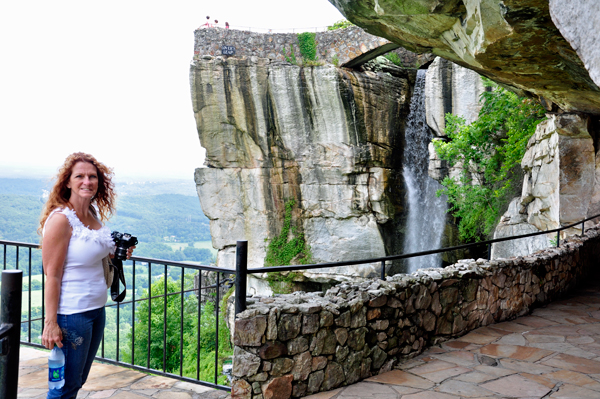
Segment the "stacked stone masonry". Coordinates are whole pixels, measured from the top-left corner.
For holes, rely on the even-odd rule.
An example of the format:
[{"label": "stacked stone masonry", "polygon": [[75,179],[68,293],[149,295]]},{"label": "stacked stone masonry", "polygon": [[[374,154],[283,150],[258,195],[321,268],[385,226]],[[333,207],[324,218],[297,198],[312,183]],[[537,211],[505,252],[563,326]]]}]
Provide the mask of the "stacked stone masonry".
[{"label": "stacked stone masonry", "polygon": [[[296,33],[263,33],[217,28],[203,28],[195,31],[195,38],[194,59],[199,59],[203,56],[208,55],[215,57],[222,56],[222,46],[231,46],[235,48],[235,58],[241,58],[247,57],[266,58],[272,61],[291,62],[294,57],[297,63],[302,63],[302,58],[298,44],[298,37]],[[389,51],[399,47],[385,39],[369,34],[357,26],[348,28],[316,33],[315,41],[317,46],[317,61],[341,66],[354,59],[368,53],[379,55],[378,49],[383,48]],[[429,59],[401,48],[396,50],[405,66],[414,67],[417,63],[421,64]]]},{"label": "stacked stone masonry", "polygon": [[247,310],[239,314],[235,322],[232,398],[259,399],[282,399],[300,397],[350,384],[392,369],[401,362],[418,354],[427,347],[464,334],[476,328],[520,316],[562,295],[589,276],[600,257],[600,228],[594,227],[583,236],[570,238],[558,248],[549,248],[527,257],[496,260],[465,260],[443,269],[420,270],[410,275],[402,274],[375,281],[353,285],[346,283],[335,286],[324,293],[297,293],[272,297],[249,297]]}]

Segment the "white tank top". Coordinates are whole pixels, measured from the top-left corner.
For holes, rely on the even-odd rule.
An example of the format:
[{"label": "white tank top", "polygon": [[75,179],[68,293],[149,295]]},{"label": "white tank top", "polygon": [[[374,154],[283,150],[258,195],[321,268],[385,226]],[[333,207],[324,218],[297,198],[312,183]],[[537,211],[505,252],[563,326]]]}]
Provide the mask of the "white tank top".
[{"label": "white tank top", "polygon": [[[110,253],[114,253],[115,246],[109,228],[104,226],[97,230],[90,229],[81,222],[74,211],[68,208],[57,208],[49,215],[48,220],[56,213],[60,213],[66,216],[71,227],[72,232],[63,269],[63,274],[58,309],[57,313],[65,315],[79,313],[103,307],[107,300],[107,287],[102,264],[102,259]],[[44,225],[42,233],[46,230]]]}]

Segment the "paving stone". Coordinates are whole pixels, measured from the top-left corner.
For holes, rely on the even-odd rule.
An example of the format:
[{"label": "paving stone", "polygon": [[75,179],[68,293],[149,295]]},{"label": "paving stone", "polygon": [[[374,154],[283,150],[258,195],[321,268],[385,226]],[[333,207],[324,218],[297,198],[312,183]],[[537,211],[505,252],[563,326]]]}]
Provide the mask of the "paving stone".
[{"label": "paving stone", "polygon": [[177,381],[176,379],[159,376],[150,376],[139,380],[130,386],[130,389],[136,390],[157,389],[168,389],[172,387]]},{"label": "paving stone", "polygon": [[174,388],[191,391],[198,393],[202,393],[215,391],[215,389],[197,384],[187,382],[183,381],[176,381],[175,385],[172,387]]},{"label": "paving stone", "polygon": [[510,375],[512,376],[503,377],[497,380],[482,384],[480,386],[491,391],[502,395],[521,398],[526,397],[536,397],[541,398],[552,390],[534,381],[530,380],[519,375]]},{"label": "paving stone", "polygon": [[493,393],[487,389],[481,387],[467,382],[452,379],[443,382],[440,386],[435,389],[440,392],[457,395],[461,397],[468,398],[473,398],[489,396],[493,395]]},{"label": "paving stone", "polygon": [[159,399],[192,399],[192,394],[188,392],[182,392],[164,391],[160,391],[152,397]]},{"label": "paving stone", "polygon": [[456,351],[447,353],[440,354],[436,354],[432,356],[435,358],[444,361],[467,367],[472,367],[477,365],[477,361],[474,354],[470,352],[466,351]]},{"label": "paving stone", "polygon": [[40,395],[46,395],[48,392],[47,386],[45,389],[39,388],[25,389],[22,391],[18,393],[18,398],[33,398]]},{"label": "paving stone", "polygon": [[[112,375],[105,376],[98,378],[94,375],[90,375],[84,386],[85,390],[94,391],[109,389],[116,389],[128,386],[140,379],[146,376],[146,375],[140,372],[125,369],[125,370]],[[122,367],[120,370],[124,370]]]},{"label": "paving stone", "polygon": [[497,357],[506,357],[519,360],[523,360],[533,362],[537,361],[552,354],[552,351],[523,346],[513,345],[503,345],[491,344],[480,348],[479,352],[486,355]]},{"label": "paving stone", "polygon": [[563,384],[557,391],[553,393],[548,397],[551,399],[598,399],[598,392],[574,385],[568,384]]},{"label": "paving stone", "polygon": [[412,394],[402,396],[402,399],[456,399],[460,398],[459,396],[443,393],[431,391],[423,391],[423,392]]},{"label": "paving stone", "polygon": [[555,367],[579,372],[587,374],[600,374],[600,362],[598,361],[591,360],[565,354],[558,354],[557,356],[553,357],[542,362],[543,365]]},{"label": "paving stone", "polygon": [[501,366],[507,369],[514,370],[520,372],[526,372],[539,375],[548,373],[556,371],[557,369],[549,366],[536,363],[532,363],[518,360],[510,359],[501,359],[500,362]]},{"label": "paving stone", "polygon": [[353,396],[359,398],[368,398],[373,397],[378,398],[382,398],[387,396],[396,399],[398,393],[389,386],[380,384],[365,382],[360,382],[345,388],[343,392],[344,396]]},{"label": "paving stone", "polygon": [[44,389],[48,389],[48,372],[47,368],[45,369],[36,371],[27,375],[26,379],[19,379],[19,386],[22,387]]},{"label": "paving stone", "polygon": [[529,343],[528,342],[522,334],[518,333],[511,333],[513,334],[508,334],[500,338],[498,341],[494,342],[495,344],[506,345],[516,345],[525,346]]},{"label": "paving stone", "polygon": [[471,332],[457,339],[457,341],[467,342],[469,343],[483,345],[488,344],[496,340],[498,337],[496,336],[481,334],[475,332]]},{"label": "paving stone", "polygon": [[556,322],[540,317],[529,315],[529,316],[517,318],[514,322],[523,325],[534,328],[538,328],[550,326],[556,324]]},{"label": "paving stone", "polygon": [[558,383],[545,376],[538,375],[527,373],[520,373],[519,375],[528,379],[536,382],[547,387],[547,388],[554,389]]},{"label": "paving stone", "polygon": [[387,384],[407,386],[412,388],[427,389],[431,388],[434,384],[430,381],[419,376],[412,374],[412,373],[399,370],[392,370],[392,371],[368,378],[364,381],[373,382]]},{"label": "paving stone", "polygon": [[328,399],[332,398],[340,393],[343,389],[344,388],[339,388],[334,390],[325,392],[322,392],[312,395],[304,397],[307,399]]},{"label": "paving stone", "polygon": [[596,353],[579,348],[568,343],[563,342],[561,343],[545,343],[531,344],[530,346],[532,347],[554,351],[588,359],[592,359],[598,356]]},{"label": "paving stone", "polygon": [[434,361],[422,366],[416,367],[410,370],[411,373],[415,374],[437,383],[444,381],[445,379],[472,371],[472,369],[441,361]]},{"label": "paving stone", "polygon": [[572,384],[574,385],[581,386],[598,391],[600,391],[600,384],[599,382],[584,374],[572,371],[566,370],[560,370],[553,373],[542,375],[553,380],[554,380]]},{"label": "paving stone", "polygon": [[103,399],[111,397],[116,391],[116,389],[111,389],[107,390],[103,390],[94,392],[89,394],[89,398],[96,399]]},{"label": "paving stone", "polygon": [[522,333],[528,331],[532,330],[531,329],[530,327],[512,322],[501,322],[503,323],[498,323],[493,325],[493,329],[499,330],[516,333]]},{"label": "paving stone", "polygon": [[532,333],[523,334],[525,339],[530,343],[560,343],[565,341],[564,335],[548,335]]},{"label": "paving stone", "polygon": [[147,397],[145,396],[140,395],[130,391],[125,391],[119,390],[115,395],[110,398],[113,399],[147,399]]}]

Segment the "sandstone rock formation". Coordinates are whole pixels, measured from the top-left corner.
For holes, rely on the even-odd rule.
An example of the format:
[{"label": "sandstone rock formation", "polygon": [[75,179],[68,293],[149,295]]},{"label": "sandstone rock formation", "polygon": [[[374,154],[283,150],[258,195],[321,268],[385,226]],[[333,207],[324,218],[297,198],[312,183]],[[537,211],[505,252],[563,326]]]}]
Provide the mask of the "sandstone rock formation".
[{"label": "sandstone rock formation", "polygon": [[[588,116],[576,114],[552,115],[538,126],[535,133],[529,141],[527,151],[521,163],[525,175],[521,197],[514,199],[495,230],[494,238],[525,234],[553,229],[571,224],[597,213],[600,206],[598,192],[600,188],[596,183],[596,168],[597,158],[594,148],[594,141],[588,130],[590,120]],[[546,247],[555,234],[550,237],[543,235],[532,238],[494,244],[492,258],[525,255]]]},{"label": "sandstone rock formation", "polygon": [[[249,267],[263,267],[267,242],[280,233],[283,224],[285,204],[291,200],[296,202],[291,216],[296,235],[303,234],[311,250],[314,263],[377,257],[401,251],[404,198],[401,171],[404,125],[415,73],[397,69],[396,77],[389,73],[357,72],[339,69],[333,66],[303,67],[251,57],[243,59],[202,56],[192,64],[191,73],[193,106],[201,143],[206,150],[206,168],[196,169],[195,178],[203,209],[210,220],[214,247],[218,249],[218,266],[233,267],[236,240],[249,240]],[[324,268],[308,276],[326,283],[332,279],[363,277],[379,274],[379,264],[330,270]]]},{"label": "sandstone rock formation", "polygon": [[541,98],[549,110],[553,109],[553,103],[563,110],[600,114],[600,91],[598,85],[597,46],[598,30],[593,21],[598,19],[598,3],[587,0],[565,3],[561,1],[535,0],[451,0],[447,1],[429,0],[409,0],[400,2],[392,0],[368,0],[359,2],[350,0],[330,0],[348,19],[372,34],[383,37],[415,52],[430,52],[473,70],[521,93]]}]

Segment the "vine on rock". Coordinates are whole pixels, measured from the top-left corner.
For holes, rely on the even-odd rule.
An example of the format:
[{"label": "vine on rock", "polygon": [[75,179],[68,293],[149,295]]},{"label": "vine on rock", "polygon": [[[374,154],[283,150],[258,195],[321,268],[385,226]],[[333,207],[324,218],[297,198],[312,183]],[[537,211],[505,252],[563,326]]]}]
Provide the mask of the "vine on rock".
[{"label": "vine on rock", "polygon": [[305,32],[297,34],[300,51],[303,58],[304,62],[313,62],[317,61],[316,53],[317,49],[315,38],[316,38],[316,33],[312,32]]},{"label": "vine on rock", "polygon": [[460,166],[461,172],[459,177],[446,177],[441,184],[445,187],[438,191],[438,195],[448,195],[449,210],[458,220],[459,238],[464,242],[485,239],[493,230],[502,213],[516,192],[521,175],[520,163],[525,153],[528,141],[535,131],[536,127],[544,118],[545,113],[543,107],[534,100],[520,97],[498,86],[490,80],[484,79],[484,85],[492,89],[481,94],[482,107],[477,120],[467,125],[464,119],[451,113],[446,114],[446,134],[449,139],[448,143],[438,139],[432,141],[441,159],[448,161],[449,166]]},{"label": "vine on rock", "polygon": [[[306,244],[303,232],[298,232],[296,228],[292,226],[292,212],[296,202],[292,199],[285,202],[285,209],[284,224],[281,232],[277,237],[273,238],[267,247],[267,251],[265,259],[265,266],[277,266],[290,265],[293,260],[296,260],[298,264],[308,264],[313,260],[310,251],[310,247]],[[298,274],[293,272],[287,273],[269,273],[267,279],[274,293],[283,293],[291,291],[291,286],[298,276]]]}]

